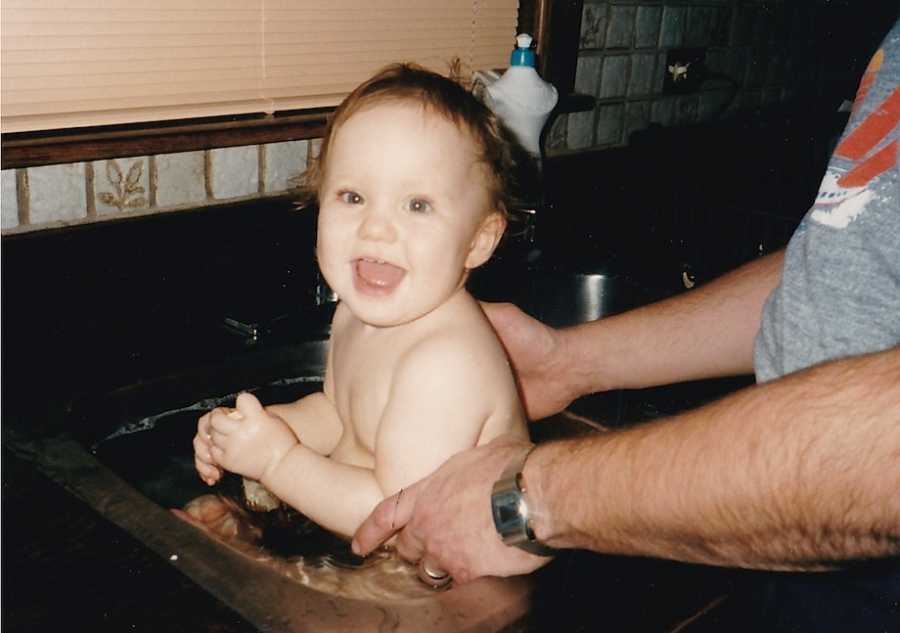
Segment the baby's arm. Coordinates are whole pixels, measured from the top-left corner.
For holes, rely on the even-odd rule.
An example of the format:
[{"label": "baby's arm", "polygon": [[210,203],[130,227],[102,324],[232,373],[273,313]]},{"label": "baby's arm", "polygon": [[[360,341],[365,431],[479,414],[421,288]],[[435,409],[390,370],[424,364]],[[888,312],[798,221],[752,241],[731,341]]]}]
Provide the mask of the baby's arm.
[{"label": "baby's arm", "polygon": [[[509,386],[502,381],[509,380],[505,357],[497,359],[487,350],[453,336],[432,337],[416,346],[398,369],[390,400],[377,435],[375,449],[376,464],[375,475],[382,489],[390,494],[430,474],[453,455],[477,444],[488,419],[495,411],[498,393]],[[518,406],[511,402],[510,416],[522,415]],[[518,425],[510,423],[508,428],[519,428],[526,434],[524,423]],[[509,397],[514,401],[517,397],[513,386]]]},{"label": "baby's arm", "polygon": [[212,459],[223,468],[260,482],[276,496],[326,528],[349,537],[377,503],[385,497],[375,481],[372,469],[340,463],[301,444],[286,422],[263,407],[255,397],[249,394],[241,394],[237,401],[237,409],[231,413],[217,410],[211,414]]},{"label": "baby's arm", "polygon": [[[330,396],[333,392],[333,381],[331,367],[331,346],[329,345],[325,376],[324,392],[311,394],[292,403],[270,405],[266,410],[283,420],[291,428],[297,439],[311,449],[326,455],[331,453],[337,445],[343,432],[343,425]],[[195,466],[202,480],[209,485],[213,485],[222,477],[222,469],[215,461],[210,451],[212,444],[210,434],[211,415],[218,410],[225,415],[235,410],[228,408],[219,408],[205,414],[198,420],[198,431],[194,438]]]},{"label": "baby's arm", "polygon": [[[485,377],[484,359],[466,349],[459,341],[430,339],[410,351],[397,369],[391,391],[375,440],[375,469],[342,463],[324,456],[299,443],[279,442],[277,449],[254,449],[278,458],[267,465],[251,464],[250,477],[256,475],[271,492],[327,529],[346,536],[351,535],[382,499],[430,473],[452,455],[477,443],[484,422],[491,412],[488,398],[491,391],[490,379]],[[230,470],[238,464],[222,461],[222,465]]]},{"label": "baby's arm", "polygon": [[[290,428],[297,439],[310,449],[325,455],[330,454],[337,445],[343,432],[343,426],[333,403],[323,392],[311,394],[292,403],[269,405],[265,410]],[[222,464],[218,463],[212,454],[211,421],[214,417],[226,417],[236,409],[221,407],[204,414],[198,421],[198,429],[193,441],[195,457],[195,466],[202,480],[210,486],[218,482],[222,475]]]},{"label": "baby's arm", "polygon": [[291,429],[303,445],[323,455],[329,455],[336,447],[343,433],[343,424],[338,414],[334,404],[324,392],[317,392],[291,403],[269,405],[265,409],[283,420]]},{"label": "baby's arm", "polygon": [[218,466],[250,479],[262,480],[269,470],[275,467],[289,450],[298,443],[296,435],[283,420],[265,409],[254,396],[248,393],[243,393],[238,396],[235,410],[217,409],[209,413],[210,425],[211,457]]}]

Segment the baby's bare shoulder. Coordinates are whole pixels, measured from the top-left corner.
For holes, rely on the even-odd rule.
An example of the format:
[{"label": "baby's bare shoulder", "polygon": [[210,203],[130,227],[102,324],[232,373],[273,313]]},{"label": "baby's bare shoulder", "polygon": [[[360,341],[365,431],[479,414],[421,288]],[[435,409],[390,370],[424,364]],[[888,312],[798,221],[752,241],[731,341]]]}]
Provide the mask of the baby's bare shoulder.
[{"label": "baby's bare shoulder", "polygon": [[472,319],[435,330],[413,341],[398,362],[398,376],[414,377],[419,381],[428,376],[439,376],[443,381],[454,380],[467,383],[486,380],[491,377],[506,378],[511,372],[505,353],[494,333],[486,321]]}]

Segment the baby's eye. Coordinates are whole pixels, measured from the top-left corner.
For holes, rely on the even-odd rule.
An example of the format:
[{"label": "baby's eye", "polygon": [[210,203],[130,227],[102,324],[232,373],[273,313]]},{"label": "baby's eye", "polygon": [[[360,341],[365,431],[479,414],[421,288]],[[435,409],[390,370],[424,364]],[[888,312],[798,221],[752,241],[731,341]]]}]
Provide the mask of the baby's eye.
[{"label": "baby's eye", "polygon": [[353,191],[341,191],[338,195],[339,199],[343,202],[347,204],[355,205],[360,204],[364,201],[361,195]]},{"label": "baby's eye", "polygon": [[431,205],[427,200],[421,199],[416,198],[409,201],[408,205],[408,209],[413,212],[418,213],[427,213],[432,209]]}]

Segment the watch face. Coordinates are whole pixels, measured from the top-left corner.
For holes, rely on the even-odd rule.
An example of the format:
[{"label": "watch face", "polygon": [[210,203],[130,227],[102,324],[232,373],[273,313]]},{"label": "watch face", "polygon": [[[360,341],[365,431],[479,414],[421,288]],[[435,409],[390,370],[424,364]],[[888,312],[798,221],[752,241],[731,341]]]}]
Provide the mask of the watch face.
[{"label": "watch face", "polygon": [[522,535],[524,525],[524,510],[522,497],[518,490],[513,489],[495,492],[492,496],[492,512],[496,529],[504,538],[510,535]]}]

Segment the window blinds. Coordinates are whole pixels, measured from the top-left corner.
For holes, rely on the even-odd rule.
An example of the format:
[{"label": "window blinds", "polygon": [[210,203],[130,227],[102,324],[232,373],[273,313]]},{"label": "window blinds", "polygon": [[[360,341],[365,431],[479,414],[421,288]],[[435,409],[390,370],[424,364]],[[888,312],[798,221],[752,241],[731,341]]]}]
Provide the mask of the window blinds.
[{"label": "window blinds", "polygon": [[514,41],[517,13],[517,0],[153,0],[3,0],[0,10],[2,93],[0,112],[4,133],[280,111],[336,105],[352,88],[388,62],[413,61],[444,74],[456,73],[467,81],[474,69],[506,67]]}]

